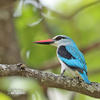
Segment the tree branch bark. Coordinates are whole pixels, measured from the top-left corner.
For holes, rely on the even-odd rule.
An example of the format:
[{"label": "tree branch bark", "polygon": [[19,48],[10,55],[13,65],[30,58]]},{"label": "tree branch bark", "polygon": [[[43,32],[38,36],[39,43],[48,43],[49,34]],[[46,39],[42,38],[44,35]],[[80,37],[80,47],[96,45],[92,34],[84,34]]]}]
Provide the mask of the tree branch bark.
[{"label": "tree branch bark", "polygon": [[12,65],[0,64],[0,77],[5,76],[21,76],[29,78],[37,79],[40,83],[47,86],[48,87],[62,88],[63,89],[77,92],[83,94],[93,97],[98,98],[100,98],[100,83],[93,82],[91,83],[93,84],[89,85],[83,82],[83,80],[79,80],[76,78],[71,78],[67,76],[61,77],[60,75],[52,74],[54,73],[45,72],[29,68],[22,64],[14,65]]}]

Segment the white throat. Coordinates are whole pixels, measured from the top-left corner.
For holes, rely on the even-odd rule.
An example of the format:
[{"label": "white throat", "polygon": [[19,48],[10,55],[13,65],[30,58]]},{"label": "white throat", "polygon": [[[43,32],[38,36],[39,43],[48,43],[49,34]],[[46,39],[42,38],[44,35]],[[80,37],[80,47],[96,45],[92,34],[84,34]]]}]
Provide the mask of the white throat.
[{"label": "white throat", "polygon": [[63,45],[64,46],[66,46],[72,43],[71,41],[61,40],[59,41],[57,41],[53,44],[51,44],[57,47],[59,47]]}]

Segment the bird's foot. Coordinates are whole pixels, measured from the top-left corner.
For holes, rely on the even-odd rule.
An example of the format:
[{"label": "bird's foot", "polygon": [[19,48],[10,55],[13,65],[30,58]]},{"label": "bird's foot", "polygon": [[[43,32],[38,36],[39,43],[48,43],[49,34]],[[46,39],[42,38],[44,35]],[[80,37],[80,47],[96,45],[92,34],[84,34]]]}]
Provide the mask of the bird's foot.
[{"label": "bird's foot", "polygon": [[83,80],[78,76],[75,76],[77,77],[73,77],[78,81],[79,81],[80,84]]},{"label": "bird's foot", "polygon": [[65,70],[63,70],[62,74],[61,72],[61,77],[65,77],[64,74]]},{"label": "bird's foot", "polygon": [[76,78],[74,79],[80,80],[80,77],[78,76],[73,78]]},{"label": "bird's foot", "polygon": [[64,72],[60,74],[61,77],[65,77],[64,74]]}]

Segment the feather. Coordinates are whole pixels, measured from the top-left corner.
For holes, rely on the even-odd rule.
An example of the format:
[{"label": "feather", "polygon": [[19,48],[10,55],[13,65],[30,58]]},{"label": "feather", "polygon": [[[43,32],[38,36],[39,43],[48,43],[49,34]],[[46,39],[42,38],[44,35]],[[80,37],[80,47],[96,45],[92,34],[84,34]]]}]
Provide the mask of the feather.
[{"label": "feather", "polygon": [[83,55],[80,51],[75,44],[76,43],[64,46],[60,46],[57,51],[57,55],[60,60],[64,63],[66,64],[66,67],[67,65],[70,69],[74,70],[77,70],[84,81],[89,84],[92,83],[88,80],[87,71],[87,67],[84,56]]},{"label": "feather", "polygon": [[83,69],[87,74],[87,68],[84,56],[83,55],[77,47],[75,43],[74,43],[66,46],[60,46],[58,49],[58,53],[57,53],[59,58],[68,66],[72,69],[75,70],[81,71],[81,73]]}]

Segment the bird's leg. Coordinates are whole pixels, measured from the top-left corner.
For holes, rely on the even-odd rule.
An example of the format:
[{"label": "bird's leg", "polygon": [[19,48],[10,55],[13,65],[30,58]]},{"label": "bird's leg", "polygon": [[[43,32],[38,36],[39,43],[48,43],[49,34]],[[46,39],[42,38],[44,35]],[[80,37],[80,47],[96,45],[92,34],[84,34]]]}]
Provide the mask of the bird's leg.
[{"label": "bird's leg", "polygon": [[61,68],[61,76],[64,76],[64,73],[66,69],[65,68]]},{"label": "bird's leg", "polygon": [[79,79],[80,81],[81,77],[77,71],[75,71],[75,77],[78,81]]},{"label": "bird's leg", "polygon": [[61,76],[64,76],[64,73],[66,69],[65,65],[62,63],[61,68]]},{"label": "bird's leg", "polygon": [[61,76],[64,76],[65,69],[61,72]]},{"label": "bird's leg", "polygon": [[79,76],[75,76],[77,77],[73,77],[76,78],[78,80],[80,80],[80,77]]}]

